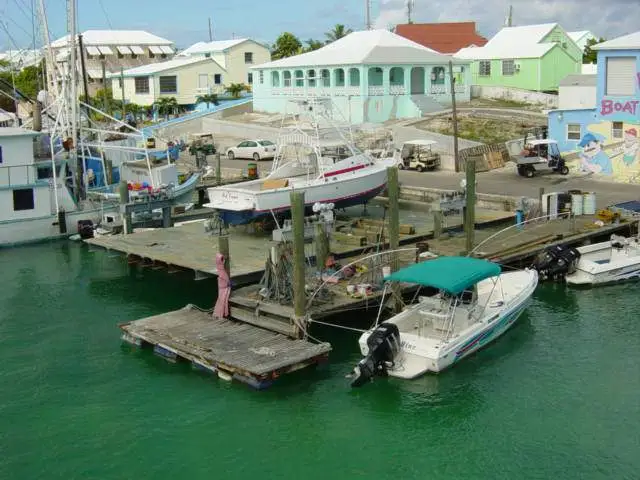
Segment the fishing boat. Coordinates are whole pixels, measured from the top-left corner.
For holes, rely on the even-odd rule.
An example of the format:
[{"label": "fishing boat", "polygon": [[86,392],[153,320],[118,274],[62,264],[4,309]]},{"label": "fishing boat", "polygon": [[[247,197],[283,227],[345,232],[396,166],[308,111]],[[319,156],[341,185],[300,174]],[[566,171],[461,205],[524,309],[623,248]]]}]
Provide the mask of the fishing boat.
[{"label": "fishing boat", "polygon": [[329,98],[311,97],[307,99],[290,100],[298,107],[293,117],[294,125],[283,125],[277,143],[277,149],[270,173],[264,178],[227,186],[213,187],[208,189],[209,202],[205,206],[216,210],[223,221],[228,224],[245,224],[265,216],[280,217],[290,212],[290,192],[305,192],[305,206],[310,209],[315,203],[333,203],[336,209],[366,203],[384,190],[387,180],[387,168],[396,164],[393,158],[377,159],[360,151],[354,144],[350,128],[347,133],[331,120],[332,102]]},{"label": "fishing boat", "polygon": [[565,276],[567,284],[590,286],[610,283],[640,278],[640,241],[637,237],[631,238],[620,236],[614,234],[608,241],[576,248],[579,255],[572,272]]},{"label": "fishing boat", "polygon": [[500,265],[480,259],[453,256],[436,258],[409,266],[385,277],[386,282],[397,282],[435,289],[439,292],[432,296],[420,296],[416,303],[407,307],[400,313],[381,323],[377,320],[373,328],[362,334],[359,340],[359,346],[364,357],[355,368],[352,386],[361,386],[375,375],[385,374],[404,379],[413,379],[429,372],[438,373],[453,365],[495,340],[511,327],[525,309],[538,283],[537,271],[528,269],[501,273]]}]

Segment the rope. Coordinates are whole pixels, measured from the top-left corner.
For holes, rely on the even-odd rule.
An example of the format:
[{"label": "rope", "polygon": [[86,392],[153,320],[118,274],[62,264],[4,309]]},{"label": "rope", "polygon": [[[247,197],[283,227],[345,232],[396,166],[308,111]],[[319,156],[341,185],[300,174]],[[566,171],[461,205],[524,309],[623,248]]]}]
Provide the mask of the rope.
[{"label": "rope", "polygon": [[311,323],[316,323],[331,327],[340,328],[347,330],[354,331],[361,333],[363,333],[367,332],[367,330],[350,327],[334,324],[324,322],[317,320],[309,319],[308,322]]}]

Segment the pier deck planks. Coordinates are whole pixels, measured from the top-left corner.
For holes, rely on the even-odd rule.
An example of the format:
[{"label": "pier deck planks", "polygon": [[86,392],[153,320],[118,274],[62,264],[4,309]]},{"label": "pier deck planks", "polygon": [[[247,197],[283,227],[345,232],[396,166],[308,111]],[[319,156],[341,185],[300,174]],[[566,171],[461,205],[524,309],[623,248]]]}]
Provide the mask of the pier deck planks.
[{"label": "pier deck planks", "polygon": [[313,363],[330,352],[331,346],[327,343],[314,344],[303,340],[295,340],[267,330],[244,323],[215,318],[209,313],[189,305],[182,309],[134,321],[120,326],[130,336],[152,345],[166,346],[175,351],[177,355],[191,361],[195,361],[225,372],[258,379],[275,373],[286,373]]}]

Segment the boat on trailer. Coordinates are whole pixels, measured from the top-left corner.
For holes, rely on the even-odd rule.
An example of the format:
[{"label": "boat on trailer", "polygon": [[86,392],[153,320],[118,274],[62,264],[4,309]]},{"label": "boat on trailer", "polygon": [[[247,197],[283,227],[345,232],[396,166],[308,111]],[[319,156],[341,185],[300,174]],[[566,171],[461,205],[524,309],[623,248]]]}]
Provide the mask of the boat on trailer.
[{"label": "boat on trailer", "polygon": [[292,117],[295,124],[281,128],[271,172],[263,179],[253,180],[229,186],[212,187],[208,189],[209,202],[204,206],[216,210],[223,221],[230,225],[245,224],[265,216],[279,217],[287,215],[290,210],[290,192],[305,192],[305,206],[310,209],[315,203],[333,203],[336,209],[366,203],[385,189],[387,180],[387,167],[396,166],[393,158],[376,159],[360,151],[354,144],[350,129],[345,133],[332,119],[332,103],[330,98],[312,98],[305,100],[290,100],[297,108]]},{"label": "boat on trailer", "polygon": [[379,316],[374,326],[360,337],[359,345],[364,358],[355,366],[352,387],[359,387],[377,375],[387,375],[404,379],[414,379],[428,372],[437,373],[450,367],[495,340],[513,326],[527,306],[538,283],[537,271],[527,269],[519,271],[501,272],[500,266],[489,261],[468,257],[437,257],[436,258],[412,265],[385,277],[386,282],[397,282],[438,289],[438,293],[432,296],[419,296],[417,302],[407,307],[400,313],[381,323]]}]

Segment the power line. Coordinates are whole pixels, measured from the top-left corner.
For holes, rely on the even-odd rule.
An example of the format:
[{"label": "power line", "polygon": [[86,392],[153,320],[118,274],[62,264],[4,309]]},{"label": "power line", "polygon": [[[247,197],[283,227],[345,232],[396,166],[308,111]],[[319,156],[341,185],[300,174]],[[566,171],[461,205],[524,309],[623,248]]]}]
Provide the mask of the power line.
[{"label": "power line", "polygon": [[110,20],[105,8],[102,0],[98,0],[98,2],[101,8],[107,22],[107,25],[108,23],[110,29],[113,30],[113,27]]}]

